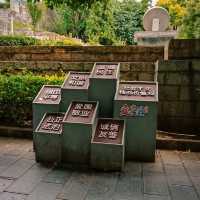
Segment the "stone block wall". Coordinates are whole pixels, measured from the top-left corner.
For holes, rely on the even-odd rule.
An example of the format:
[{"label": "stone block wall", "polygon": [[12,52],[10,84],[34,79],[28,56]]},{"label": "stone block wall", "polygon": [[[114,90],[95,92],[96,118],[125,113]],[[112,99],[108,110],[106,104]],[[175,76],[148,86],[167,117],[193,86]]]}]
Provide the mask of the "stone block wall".
[{"label": "stone block wall", "polygon": [[170,60],[166,61],[157,61],[158,71],[159,93],[159,104],[158,125],[161,130],[172,131],[177,131],[185,133],[194,133],[200,134],[200,80],[200,60]]},{"label": "stone block wall", "polygon": [[200,59],[200,39],[174,39],[170,41],[168,48],[168,52],[165,53],[167,54],[165,57],[170,60],[175,59],[173,60],[194,59]]},{"label": "stone block wall", "polygon": [[70,62],[142,62],[154,62],[158,60],[164,58],[164,47],[154,47],[132,46],[71,46],[57,47],[53,46],[49,47],[41,46],[32,46],[28,47],[0,47],[0,60],[3,61],[47,61]]},{"label": "stone block wall", "polygon": [[[0,61],[0,73],[10,73],[8,72],[17,73],[22,72],[26,70],[33,73],[40,74],[51,74],[55,73],[60,74],[66,73],[70,71],[91,71],[94,64],[92,61],[92,63],[82,62],[73,63],[65,62],[61,62],[33,61]],[[126,62],[122,62],[121,65],[121,71],[120,76],[121,74],[121,80],[131,80],[150,81],[154,81],[155,71],[155,66],[154,62],[132,62],[130,63]]]}]

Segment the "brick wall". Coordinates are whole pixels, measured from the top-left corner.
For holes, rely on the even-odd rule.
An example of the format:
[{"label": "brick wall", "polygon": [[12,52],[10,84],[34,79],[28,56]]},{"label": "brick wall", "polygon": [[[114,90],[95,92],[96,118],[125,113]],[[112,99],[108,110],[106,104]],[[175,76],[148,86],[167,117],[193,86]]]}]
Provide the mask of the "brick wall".
[{"label": "brick wall", "polygon": [[156,61],[164,58],[164,47],[153,47],[131,46],[86,46],[82,47],[78,46],[53,47],[38,46],[34,46],[30,47],[0,47],[0,60],[3,61],[42,61],[77,62],[142,62],[151,62]]},{"label": "brick wall", "polygon": [[170,60],[175,59],[175,60],[188,59],[200,59],[200,39],[174,39],[170,41],[168,49],[168,53],[167,51],[166,54],[169,54],[165,56]]}]

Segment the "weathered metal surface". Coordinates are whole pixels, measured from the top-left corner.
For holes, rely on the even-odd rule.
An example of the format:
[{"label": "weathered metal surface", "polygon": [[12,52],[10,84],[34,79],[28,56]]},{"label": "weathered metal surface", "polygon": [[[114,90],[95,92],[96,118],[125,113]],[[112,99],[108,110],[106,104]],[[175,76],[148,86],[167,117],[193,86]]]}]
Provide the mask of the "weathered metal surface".
[{"label": "weathered metal surface", "polygon": [[48,85],[44,85],[41,90],[40,90],[38,94],[33,102],[35,104],[59,104],[61,99],[61,90],[60,86],[54,86]]},{"label": "weathered metal surface", "polygon": [[120,82],[118,90],[115,97],[118,100],[126,100],[145,101],[158,101],[158,93],[157,95],[158,90],[158,86],[156,83],[152,82],[147,82],[129,81],[124,81]]},{"label": "weathered metal surface", "polygon": [[37,130],[38,132],[49,133],[61,134],[62,132],[62,123],[64,116],[64,114],[62,113],[47,113],[45,116],[45,117],[41,123]]},{"label": "weathered metal surface", "polygon": [[69,72],[69,73],[61,88],[61,94],[62,92],[61,99],[61,110],[65,112],[68,108],[72,100],[83,100],[87,101],[88,99],[88,98],[89,78],[90,74],[89,72]]},{"label": "weathered metal surface", "polygon": [[91,78],[95,78],[108,79],[117,79],[118,77],[118,72],[119,68],[118,70],[119,64],[117,63],[95,63],[93,70],[91,74]]},{"label": "weathered metal surface", "polygon": [[124,120],[118,120],[99,118],[101,119],[98,119],[97,125],[92,137],[91,144],[91,166],[96,169],[103,170],[122,170],[124,166],[124,152],[125,148],[124,143],[125,129],[125,125]]},{"label": "weathered metal surface", "polygon": [[89,96],[89,100],[94,101],[99,101],[99,105],[100,105],[99,109],[99,113],[100,117],[112,117],[113,109],[113,101],[116,90],[117,82],[119,78],[119,76],[120,64],[116,63],[95,63],[90,77]]},{"label": "weathered metal surface", "polygon": [[96,102],[92,102],[86,101],[88,102],[77,101],[79,102],[72,102],[68,109],[67,113],[65,115],[63,122],[64,130],[63,134],[62,147],[62,159],[64,163],[87,164],[89,164],[90,150],[90,145],[92,134],[92,132],[94,128],[96,119],[98,115],[98,103]]},{"label": "weathered metal surface", "polygon": [[66,113],[65,117],[63,121],[65,122],[72,123],[84,123],[86,124],[91,123],[92,125],[94,117],[96,113],[97,105],[97,103],[95,102],[91,102],[73,101],[70,106],[67,113]]},{"label": "weathered metal surface", "polygon": [[124,123],[125,122],[121,120],[103,119],[99,119],[98,122],[95,133],[93,140],[93,142],[107,143],[120,144],[122,143],[123,135]]},{"label": "weathered metal surface", "polygon": [[35,131],[33,135],[34,144],[36,157],[36,161],[41,162],[55,162],[59,163],[61,160],[61,144],[62,138],[63,126],[62,122],[64,117],[64,113],[46,113]]},{"label": "weathered metal surface", "polygon": [[44,85],[41,89],[38,94],[34,100],[32,105],[33,109],[33,129],[34,131],[37,127],[42,118],[46,112],[59,112],[60,103],[61,99],[61,90],[60,86],[46,85]]},{"label": "weathered metal surface", "polygon": [[157,83],[153,82],[126,82],[124,81],[119,84],[115,97],[114,106],[114,117],[124,119],[126,120],[126,151],[125,156],[127,160],[132,160],[153,161],[155,158],[156,133],[157,123],[157,111],[158,91],[158,87]]}]

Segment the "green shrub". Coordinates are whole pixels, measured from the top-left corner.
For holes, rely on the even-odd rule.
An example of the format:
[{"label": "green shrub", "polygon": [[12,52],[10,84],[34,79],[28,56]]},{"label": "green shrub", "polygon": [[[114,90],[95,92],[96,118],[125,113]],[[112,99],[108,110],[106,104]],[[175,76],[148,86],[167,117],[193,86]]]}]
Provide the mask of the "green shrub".
[{"label": "green shrub", "polygon": [[12,75],[8,76],[4,75],[0,75],[0,121],[4,124],[6,124],[16,126],[20,126],[24,127],[27,126],[31,126],[32,112],[32,102],[42,86],[45,84],[57,85],[61,85],[63,81],[64,77],[52,76],[35,76],[31,74],[26,74],[28,75]]},{"label": "green shrub", "polygon": [[83,44],[82,42],[76,39],[72,38],[67,38],[63,40],[42,40],[40,41],[40,45],[47,46],[68,46],[66,45],[73,46],[82,46]]},{"label": "green shrub", "polygon": [[33,45],[37,45],[39,42],[40,41],[36,39],[31,37],[17,36],[0,36],[0,46],[20,46]]}]

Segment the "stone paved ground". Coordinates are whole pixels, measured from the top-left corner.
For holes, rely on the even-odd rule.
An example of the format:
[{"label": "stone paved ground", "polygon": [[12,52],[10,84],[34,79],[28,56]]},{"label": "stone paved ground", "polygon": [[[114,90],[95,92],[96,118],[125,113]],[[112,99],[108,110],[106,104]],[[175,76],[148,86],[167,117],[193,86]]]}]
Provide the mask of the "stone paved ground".
[{"label": "stone paved ground", "polygon": [[65,169],[59,169],[52,166],[44,167],[34,161],[34,154],[32,150],[32,141],[28,140],[24,140],[4,138],[0,138],[0,200],[59,200],[63,199],[70,200],[142,200],[196,200],[200,199],[200,153],[157,150],[157,157],[155,163],[145,163],[127,162],[124,173],[99,173],[92,171],[81,171]]}]

